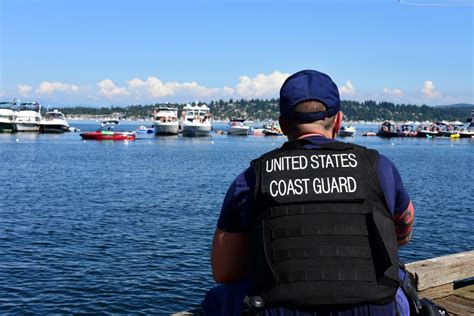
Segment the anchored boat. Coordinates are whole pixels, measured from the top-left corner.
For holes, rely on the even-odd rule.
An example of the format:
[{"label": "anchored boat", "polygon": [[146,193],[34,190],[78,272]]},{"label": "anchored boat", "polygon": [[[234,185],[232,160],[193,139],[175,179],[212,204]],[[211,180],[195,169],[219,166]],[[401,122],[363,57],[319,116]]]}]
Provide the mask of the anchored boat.
[{"label": "anchored boat", "polygon": [[349,125],[350,126],[341,126],[341,127],[338,133],[338,136],[343,137],[351,137],[355,135],[356,131],[356,130],[353,126]]},{"label": "anchored boat", "polygon": [[240,118],[232,118],[228,124],[227,125],[227,134],[230,135],[241,135],[245,136],[249,134],[250,128],[250,126],[244,124],[245,120],[246,119]]},{"label": "anchored boat", "polygon": [[0,133],[3,132],[7,132],[11,133],[16,132],[16,125],[15,120],[16,116],[16,112],[14,111],[15,107],[15,103],[11,102],[0,102]]},{"label": "anchored boat", "polygon": [[70,131],[70,127],[68,123],[65,118],[65,114],[56,109],[55,110],[46,112],[44,118],[40,122],[39,131],[43,133],[61,133]]},{"label": "anchored boat", "polygon": [[15,120],[16,128],[18,132],[38,132],[40,127],[41,117],[40,111],[42,106],[36,102],[27,102],[25,103],[21,103]]},{"label": "anchored boat", "polygon": [[210,109],[205,105],[197,106],[192,106],[188,104],[183,108],[182,123],[181,122],[182,134],[184,136],[196,137],[203,136],[208,136],[212,128],[211,121],[211,116]]},{"label": "anchored boat", "polygon": [[130,140],[135,140],[136,136],[134,132],[130,132],[114,131],[115,127],[120,123],[116,120],[111,120],[109,121],[103,121],[100,128],[94,132],[89,132],[81,133],[80,135],[83,139],[96,140],[111,140],[115,141]]},{"label": "anchored boat", "polygon": [[154,115],[154,131],[155,135],[177,135],[179,131],[178,112],[176,108],[165,106],[160,106],[154,110],[153,117]]}]

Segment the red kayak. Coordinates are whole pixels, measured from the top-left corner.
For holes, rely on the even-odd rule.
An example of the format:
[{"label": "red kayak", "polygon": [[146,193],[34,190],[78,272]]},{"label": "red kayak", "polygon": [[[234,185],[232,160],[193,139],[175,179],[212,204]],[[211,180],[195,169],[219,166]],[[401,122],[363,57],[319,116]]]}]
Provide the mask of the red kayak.
[{"label": "red kayak", "polygon": [[83,139],[98,140],[130,140],[134,140],[137,138],[136,137],[135,133],[131,132],[125,132],[105,131],[94,131],[96,132],[91,132],[81,133],[80,135]]}]

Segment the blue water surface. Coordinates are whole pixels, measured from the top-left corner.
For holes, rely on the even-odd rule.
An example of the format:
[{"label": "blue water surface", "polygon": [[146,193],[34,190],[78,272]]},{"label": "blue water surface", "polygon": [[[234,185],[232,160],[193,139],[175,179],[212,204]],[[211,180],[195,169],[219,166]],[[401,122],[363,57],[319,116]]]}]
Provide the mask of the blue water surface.
[{"label": "blue water surface", "polygon": [[[58,135],[18,133],[0,135],[0,314],[66,314],[91,313],[114,314],[165,314],[188,309],[199,304],[206,290],[214,285],[210,271],[209,253],[211,240],[223,198],[230,183],[254,158],[282,144],[285,137],[234,137],[213,133],[206,138],[160,137],[140,134],[135,142],[83,141],[77,132]],[[361,137],[362,131],[375,130],[375,126],[360,125],[356,136],[346,140],[376,149],[391,159],[398,168],[415,206],[416,214],[415,228],[411,243],[401,249],[401,258],[407,262],[473,249],[474,176],[473,172],[474,140]],[[94,131],[96,122],[72,122],[72,126]],[[127,129],[134,129],[144,122],[125,123]]]}]

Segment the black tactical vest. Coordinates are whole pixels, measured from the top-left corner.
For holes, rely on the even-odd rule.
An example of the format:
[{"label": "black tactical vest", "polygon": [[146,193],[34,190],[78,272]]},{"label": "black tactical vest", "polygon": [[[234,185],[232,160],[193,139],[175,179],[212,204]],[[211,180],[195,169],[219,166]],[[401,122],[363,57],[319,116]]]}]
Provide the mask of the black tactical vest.
[{"label": "black tactical vest", "polygon": [[256,175],[256,189],[251,221],[249,268],[252,285],[250,295],[260,295],[269,306],[301,306],[355,304],[385,304],[393,301],[399,284],[397,244],[393,220],[385,201],[378,177],[378,152],[360,146],[338,142],[322,145],[320,149],[310,150],[302,148],[306,140],[285,143],[282,147],[266,154],[251,163]]}]

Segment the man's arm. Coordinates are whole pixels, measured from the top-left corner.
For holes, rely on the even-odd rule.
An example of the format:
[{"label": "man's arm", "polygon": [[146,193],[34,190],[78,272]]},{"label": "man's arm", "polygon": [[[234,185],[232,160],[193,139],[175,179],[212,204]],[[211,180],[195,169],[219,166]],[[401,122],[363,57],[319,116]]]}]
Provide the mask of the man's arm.
[{"label": "man's arm", "polygon": [[408,243],[411,237],[414,221],[414,208],[412,203],[410,200],[408,207],[402,213],[396,214],[393,217],[398,244],[399,247],[404,245]]},{"label": "man's arm", "polygon": [[239,280],[243,275],[245,273],[247,260],[248,234],[246,233],[229,233],[217,228],[214,234],[211,252],[211,262],[213,278],[218,283],[230,283]]}]

